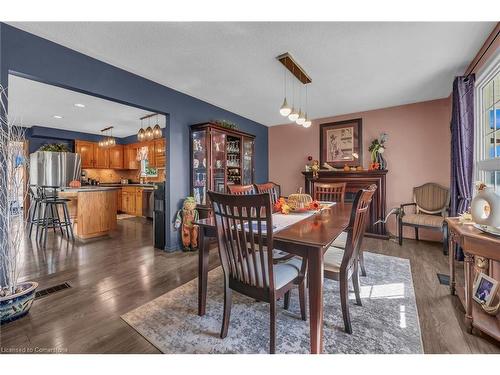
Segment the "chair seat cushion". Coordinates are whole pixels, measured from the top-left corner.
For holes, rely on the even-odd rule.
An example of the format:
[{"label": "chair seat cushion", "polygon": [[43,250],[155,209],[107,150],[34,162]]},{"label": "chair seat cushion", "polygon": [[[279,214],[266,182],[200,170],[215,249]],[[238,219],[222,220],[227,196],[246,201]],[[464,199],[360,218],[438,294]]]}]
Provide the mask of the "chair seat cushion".
[{"label": "chair seat cushion", "polygon": [[324,255],[324,267],[325,271],[336,272],[340,272],[340,269],[344,253],[343,249],[332,246],[330,246]]},{"label": "chair seat cushion", "polygon": [[347,232],[342,232],[334,241],[331,246],[338,248],[345,249],[347,240]]},{"label": "chair seat cushion", "polygon": [[402,218],[403,223],[415,225],[433,227],[437,228],[441,228],[444,220],[445,219],[441,216],[425,214],[417,214],[411,213],[413,214],[405,214]]},{"label": "chair seat cushion", "polygon": [[[302,258],[292,258],[288,260],[274,265],[274,271],[275,289],[279,289],[295,279],[299,274],[302,264]],[[256,266],[257,268],[257,272],[260,274],[261,267],[259,258],[257,258]],[[265,257],[265,264],[266,274],[268,274],[267,254]],[[247,269],[246,262],[242,262],[245,269]]]}]

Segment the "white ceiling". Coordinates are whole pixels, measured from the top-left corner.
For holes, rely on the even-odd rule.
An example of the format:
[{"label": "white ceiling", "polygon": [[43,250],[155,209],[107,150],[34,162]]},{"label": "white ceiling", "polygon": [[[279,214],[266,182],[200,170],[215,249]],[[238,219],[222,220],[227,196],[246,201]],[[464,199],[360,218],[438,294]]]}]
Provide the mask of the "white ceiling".
[{"label": "white ceiling", "polygon": [[[101,134],[100,130],[109,126],[114,126],[113,135],[117,137],[123,137],[136,134],[140,126],[140,117],[153,113],[144,110],[73,91],[15,76],[9,74],[9,119],[24,127],[40,126],[96,134]],[[160,115],[158,119],[161,127],[165,127],[165,117]],[[84,108],[74,107],[76,103],[85,104]],[[55,115],[62,116],[61,120],[54,118]]]},{"label": "white ceiling", "polygon": [[313,79],[309,89],[309,116],[315,118],[442,98],[450,94],[454,75],[462,73],[494,27],[495,22],[429,23],[335,22],[325,23],[299,22],[287,23],[267,22],[245,23],[202,22],[194,23],[164,22],[160,23],[94,22],[14,22],[13,25],[147,78],[267,125],[275,125],[285,122],[277,111],[283,99],[283,68],[274,58],[281,53],[290,52]]}]

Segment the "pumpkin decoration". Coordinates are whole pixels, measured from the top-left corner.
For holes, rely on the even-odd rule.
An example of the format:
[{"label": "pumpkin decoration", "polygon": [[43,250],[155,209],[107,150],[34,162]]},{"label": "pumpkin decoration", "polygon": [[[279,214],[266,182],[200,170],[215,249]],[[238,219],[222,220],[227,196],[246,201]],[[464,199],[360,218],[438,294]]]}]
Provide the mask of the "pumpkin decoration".
[{"label": "pumpkin decoration", "polygon": [[346,164],[345,166],[344,164],[343,170],[347,172],[350,171],[350,167]]},{"label": "pumpkin decoration", "polygon": [[81,182],[78,180],[72,180],[71,182],[70,180],[69,186],[72,188],[77,188],[81,187]]}]

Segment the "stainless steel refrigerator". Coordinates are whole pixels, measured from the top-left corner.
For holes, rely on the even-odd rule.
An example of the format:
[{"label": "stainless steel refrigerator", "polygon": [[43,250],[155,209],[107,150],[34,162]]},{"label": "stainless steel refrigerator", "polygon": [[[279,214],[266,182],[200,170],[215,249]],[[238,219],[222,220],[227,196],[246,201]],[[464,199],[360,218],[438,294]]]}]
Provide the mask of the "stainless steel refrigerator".
[{"label": "stainless steel refrigerator", "polygon": [[81,159],[79,154],[66,152],[56,152],[38,151],[30,155],[30,184],[37,185],[67,187],[72,180],[80,180],[81,170]]}]

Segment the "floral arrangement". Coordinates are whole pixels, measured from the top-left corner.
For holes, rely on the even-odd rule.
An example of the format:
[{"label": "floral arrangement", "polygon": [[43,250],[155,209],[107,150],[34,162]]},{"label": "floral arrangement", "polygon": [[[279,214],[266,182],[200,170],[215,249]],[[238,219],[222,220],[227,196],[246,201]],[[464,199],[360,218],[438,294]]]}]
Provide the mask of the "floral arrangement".
[{"label": "floral arrangement", "polygon": [[289,204],[285,198],[281,197],[280,197],[278,201],[275,203],[274,207],[275,211],[279,212],[286,215],[293,211],[317,211],[321,209],[321,204],[317,201],[313,201],[308,204],[305,208],[301,209],[296,209],[291,205]]},{"label": "floral arrangement", "polygon": [[382,155],[385,151],[386,147],[385,144],[388,140],[388,133],[381,133],[378,139],[373,140],[371,144],[368,149],[371,154],[371,159],[372,163],[370,164],[369,169],[370,170],[386,169],[387,164],[385,160]]},{"label": "floral arrangement", "polygon": [[220,126],[229,129],[236,129],[238,125],[230,121],[226,120],[216,120],[215,123]]}]

